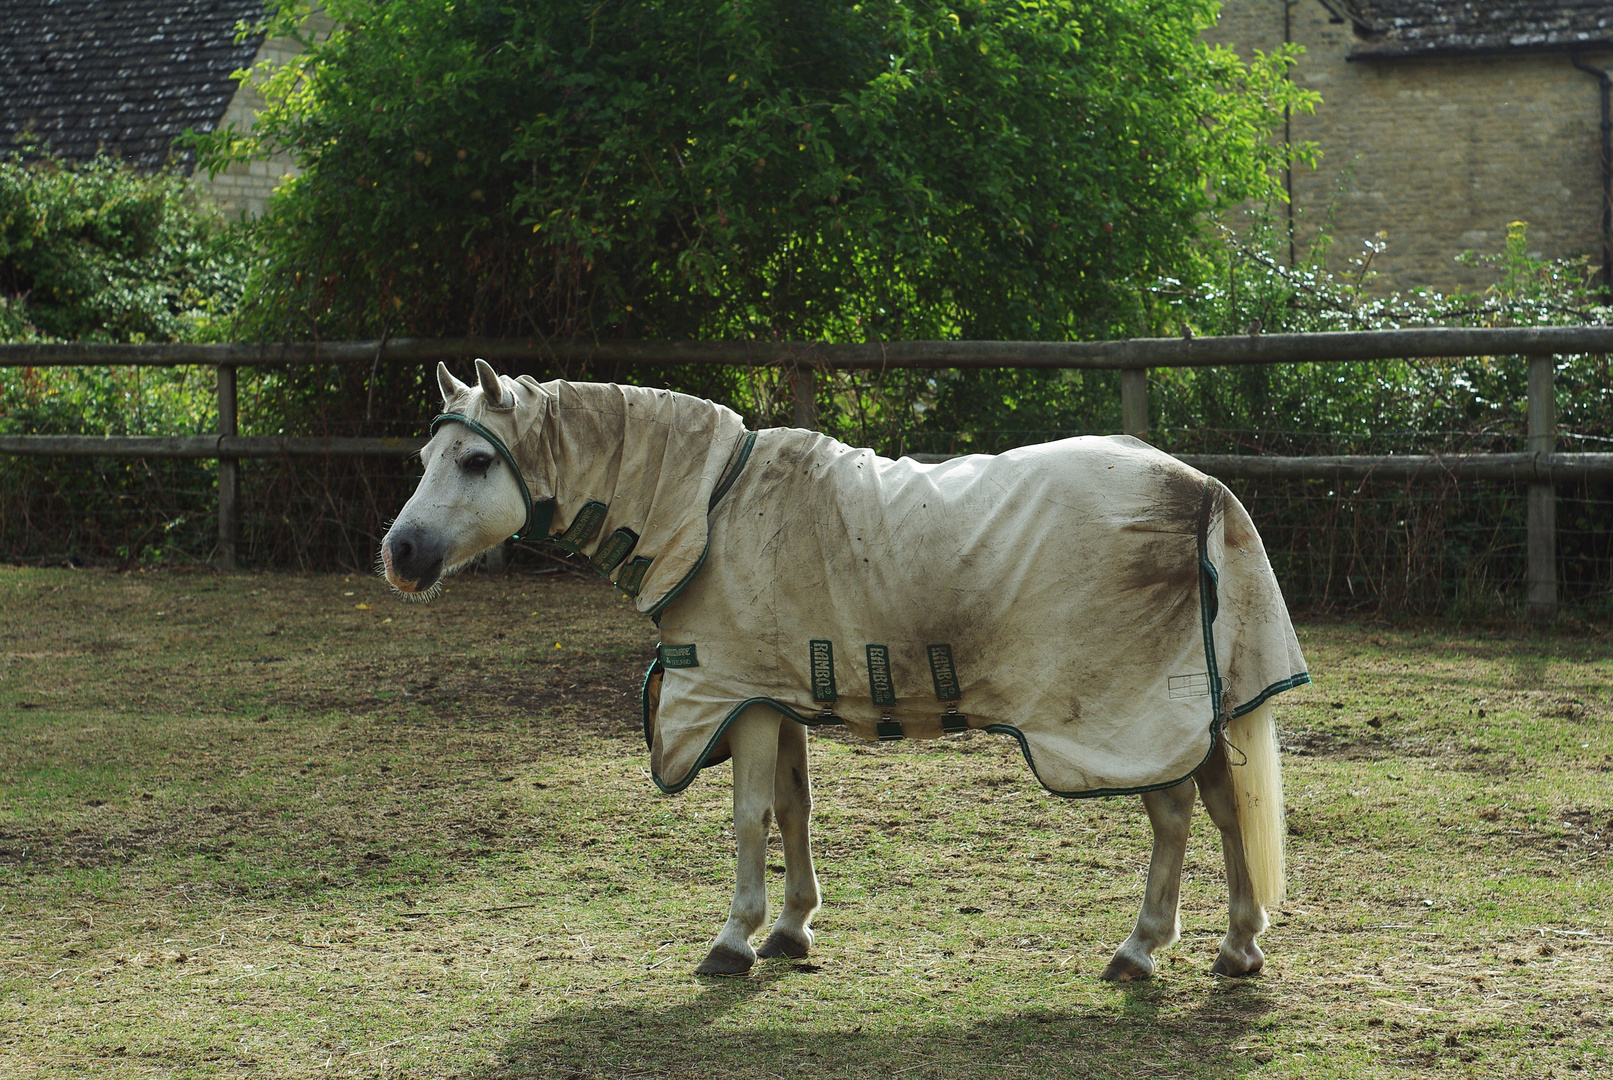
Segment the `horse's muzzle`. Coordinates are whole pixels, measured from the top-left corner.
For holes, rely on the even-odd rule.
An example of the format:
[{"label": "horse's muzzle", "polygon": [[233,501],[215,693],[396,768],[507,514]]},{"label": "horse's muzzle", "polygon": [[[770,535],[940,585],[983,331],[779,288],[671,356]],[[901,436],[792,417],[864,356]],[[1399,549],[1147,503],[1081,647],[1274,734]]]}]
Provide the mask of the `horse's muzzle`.
[{"label": "horse's muzzle", "polygon": [[382,544],[382,561],[388,583],[406,594],[427,591],[441,578],[445,554],[442,544],[418,529],[408,528],[389,532]]}]

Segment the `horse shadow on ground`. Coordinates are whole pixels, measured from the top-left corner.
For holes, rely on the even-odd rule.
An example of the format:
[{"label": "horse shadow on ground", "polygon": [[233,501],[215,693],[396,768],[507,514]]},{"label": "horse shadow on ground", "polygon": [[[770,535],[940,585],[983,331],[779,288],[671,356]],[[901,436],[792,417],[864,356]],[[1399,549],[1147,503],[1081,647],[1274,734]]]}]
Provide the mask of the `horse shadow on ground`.
[{"label": "horse shadow on ground", "polygon": [[1257,983],[1229,980],[1148,982],[1114,989],[1114,1007],[1080,1011],[1030,1007],[988,1018],[948,1019],[944,994],[923,1019],[883,1019],[879,1002],[847,1003],[859,1012],[836,1024],[797,1025],[784,1007],[764,1022],[745,1024],[724,1020],[735,1009],[766,1004],[755,999],[783,981],[810,977],[810,965],[771,965],[745,979],[703,979],[696,999],[667,1007],[569,1005],[511,1034],[495,1063],[472,1075],[478,1080],[592,1080],[599,1077],[899,1076],[904,1080],[986,1077],[1108,1078],[1133,1075],[1241,1078],[1272,1056],[1246,1044],[1255,1025],[1275,1005]]}]

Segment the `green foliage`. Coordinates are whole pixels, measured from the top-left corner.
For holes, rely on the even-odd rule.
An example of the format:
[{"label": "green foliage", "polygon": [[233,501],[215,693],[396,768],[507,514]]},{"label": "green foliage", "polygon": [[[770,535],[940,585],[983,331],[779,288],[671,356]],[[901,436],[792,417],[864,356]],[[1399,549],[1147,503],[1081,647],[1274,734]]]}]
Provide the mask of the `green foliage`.
[{"label": "green foliage", "polygon": [[[216,528],[216,466],[209,460],[160,458],[18,457],[6,458],[0,472],[0,541],[8,558],[42,554],[149,562],[206,557]],[[145,434],[199,434],[217,430],[213,369],[202,367],[160,368],[125,367],[0,367],[0,433],[110,435]]]},{"label": "green foliage", "polygon": [[217,339],[219,317],[233,308],[245,276],[246,257],[239,239],[177,173],[138,174],[126,165],[103,157],[78,165],[48,159],[28,164],[16,156],[0,158],[0,341],[74,340],[141,343]]},{"label": "green foliage", "polygon": [[[1238,449],[1256,440],[1266,452],[1313,450],[1368,453],[1467,450],[1522,450],[1527,395],[1526,362],[1511,356],[1480,356],[1442,360],[1390,360],[1353,364],[1162,370],[1151,373],[1151,408],[1173,449]],[[1496,283],[1476,294],[1386,293],[1373,288],[1371,260],[1384,249],[1381,240],[1366,241],[1353,275],[1331,275],[1321,266],[1330,238],[1317,242],[1297,269],[1284,268],[1270,253],[1276,247],[1270,232],[1239,248],[1218,281],[1191,289],[1172,281],[1160,290],[1170,315],[1160,321],[1205,333],[1236,334],[1252,328],[1286,332],[1380,329],[1425,325],[1480,327],[1605,324],[1611,312],[1593,286],[1593,273],[1585,260],[1547,261],[1528,256],[1526,222],[1510,222],[1505,253],[1494,257],[1464,256],[1464,261],[1494,269]],[[1613,385],[1608,382],[1605,356],[1564,356],[1558,360],[1558,421],[1571,449],[1573,442],[1601,442],[1613,437]]]},{"label": "green foliage", "polygon": [[0,368],[0,431],[9,434],[83,434],[88,435],[199,434],[217,430],[215,375],[212,368],[187,366],[170,368],[118,367],[61,368],[57,367]]},{"label": "green foliage", "polygon": [[[73,341],[141,343],[218,340],[222,322],[239,298],[248,260],[243,236],[196,196],[185,177],[168,171],[146,176],[106,157],[79,164],[0,158],[0,343]],[[205,461],[15,457],[0,472],[0,529],[8,554],[65,553],[151,562],[177,551],[189,557],[206,555],[214,512],[215,466]],[[217,430],[213,372],[206,368],[0,367],[0,434],[191,434]]]},{"label": "green foliage", "polygon": [[[1159,369],[1149,372],[1150,440],[1183,452],[1370,453],[1523,449],[1527,365],[1515,356],[1483,356],[1440,360],[1387,360],[1362,363]],[[1422,325],[1483,326],[1590,324],[1609,320],[1584,261],[1552,262],[1528,257],[1525,223],[1513,222],[1504,255],[1469,259],[1494,270],[1496,284],[1476,294],[1385,294],[1375,288],[1370,263],[1383,245],[1371,240],[1350,275],[1331,275],[1322,264],[1330,238],[1323,236],[1293,269],[1272,254],[1287,241],[1268,228],[1227,244],[1227,256],[1196,281],[1162,278],[1145,294],[1147,328],[1157,336],[1378,329]],[[1119,380],[1116,372],[988,370],[839,375],[820,403],[828,429],[854,442],[905,451],[993,451],[1061,436],[1119,431]],[[1558,360],[1559,418],[1565,449],[1602,449],[1613,436],[1613,385],[1603,356],[1566,356]]]},{"label": "green foliage", "polygon": [[[254,281],[245,327],[258,336],[509,335],[852,340],[1093,337],[1140,330],[1147,286],[1160,275],[1200,276],[1212,259],[1204,231],[1207,212],[1274,192],[1269,173],[1285,151],[1268,138],[1284,107],[1307,108],[1310,99],[1284,79],[1289,53],[1246,64],[1198,39],[1216,9],[1209,0],[924,3],[678,0],[502,5],[492,0],[335,0],[322,6],[339,28],[284,67],[262,73],[269,106],[251,135],[228,131],[200,141],[211,167],[289,146],[304,173],[281,190],[262,229],[268,257]],[[295,34],[305,12],[286,4],[272,29]]]}]

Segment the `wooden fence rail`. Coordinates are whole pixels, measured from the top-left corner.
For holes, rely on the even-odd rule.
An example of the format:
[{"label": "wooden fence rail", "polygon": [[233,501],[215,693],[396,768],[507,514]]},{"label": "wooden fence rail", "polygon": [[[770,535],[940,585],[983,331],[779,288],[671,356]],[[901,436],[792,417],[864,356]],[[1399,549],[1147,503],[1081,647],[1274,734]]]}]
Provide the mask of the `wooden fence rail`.
[{"label": "wooden fence rail", "polygon": [[425,438],[383,438],[240,436],[205,435],[197,436],[48,436],[0,436],[0,453],[21,456],[228,459],[299,457],[410,456],[424,445]]},{"label": "wooden fence rail", "polygon": [[219,563],[233,569],[236,559],[238,461],[244,458],[408,455],[417,451],[423,439],[241,437],[237,430],[236,368],[450,361],[481,357],[500,364],[598,363],[769,366],[786,367],[794,388],[796,425],[816,427],[816,369],[1009,368],[1120,370],[1122,430],[1141,436],[1147,432],[1146,382],[1148,368],[1446,358],[1482,355],[1529,357],[1527,453],[1515,454],[1297,457],[1178,455],[1204,472],[1228,479],[1412,480],[1431,475],[1528,483],[1527,609],[1531,617],[1547,621],[1557,613],[1555,482],[1613,479],[1613,454],[1556,453],[1555,355],[1604,354],[1613,350],[1613,327],[1444,328],[1085,342],[902,342],[863,344],[794,342],[555,342],[475,339],[208,345],[0,344],[0,366],[215,366],[218,370],[219,434],[183,437],[0,436],[0,455],[216,458],[219,462]]},{"label": "wooden fence rail", "polygon": [[1613,326],[1584,327],[1440,328],[1080,342],[899,342],[864,344],[831,344],[808,342],[556,342],[478,339],[295,343],[291,344],[143,345],[87,344],[0,345],[0,366],[136,365],[141,367],[186,365],[280,367],[327,363],[428,362],[481,357],[495,363],[538,361],[757,366],[794,365],[840,369],[921,368],[1068,368],[1137,370],[1150,368],[1505,355],[1533,356],[1613,352]]}]

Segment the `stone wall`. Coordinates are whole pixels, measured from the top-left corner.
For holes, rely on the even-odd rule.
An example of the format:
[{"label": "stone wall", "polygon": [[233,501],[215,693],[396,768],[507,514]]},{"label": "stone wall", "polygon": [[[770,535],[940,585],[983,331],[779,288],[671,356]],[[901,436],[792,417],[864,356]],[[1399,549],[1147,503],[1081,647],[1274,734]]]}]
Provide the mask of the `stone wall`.
[{"label": "stone wall", "polygon": [[[211,179],[200,169],[196,176],[196,185],[229,217],[257,217],[265,212],[270,194],[285,179],[298,173],[290,154],[280,153],[268,159],[234,164]],[[233,123],[239,131],[250,130],[264,104],[262,93],[249,80],[242,82],[230,102],[219,126],[223,130]],[[267,59],[279,64],[290,60],[300,50],[296,42],[286,38],[275,38],[264,41],[254,61],[254,65]],[[333,23],[321,13],[315,13],[313,23],[316,34],[328,34]]]},{"label": "stone wall", "polygon": [[[1336,241],[1329,260],[1334,270],[1347,270],[1366,244],[1380,238],[1387,247],[1373,259],[1377,290],[1476,288],[1495,280],[1493,271],[1458,265],[1456,257],[1467,250],[1493,255],[1502,251],[1509,221],[1527,221],[1530,254],[1549,258],[1600,257],[1599,90],[1597,80],[1573,67],[1566,52],[1438,59],[1348,60],[1356,35],[1350,22],[1337,22],[1317,0],[1224,0],[1220,24],[1205,36],[1244,55],[1278,48],[1284,40],[1286,4],[1288,38],[1307,48],[1293,79],[1324,98],[1314,115],[1292,118],[1291,139],[1318,143],[1324,153],[1319,169],[1297,168],[1292,178],[1294,216],[1302,259],[1306,241],[1325,225]],[[1581,57],[1598,68],[1613,65],[1613,53]]]}]

